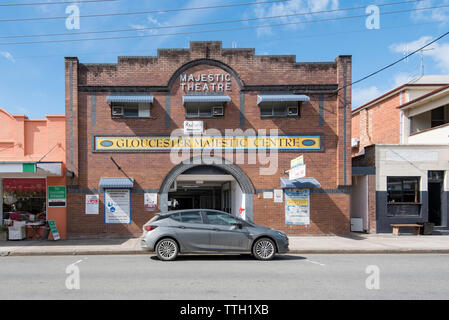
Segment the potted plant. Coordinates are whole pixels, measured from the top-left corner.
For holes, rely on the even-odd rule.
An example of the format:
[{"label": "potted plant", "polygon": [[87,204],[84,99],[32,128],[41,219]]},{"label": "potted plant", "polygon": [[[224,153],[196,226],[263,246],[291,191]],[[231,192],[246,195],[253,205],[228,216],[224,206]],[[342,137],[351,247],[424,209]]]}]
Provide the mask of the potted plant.
[{"label": "potted plant", "polygon": [[7,241],[8,239],[8,228],[6,227],[0,226],[0,241]]}]

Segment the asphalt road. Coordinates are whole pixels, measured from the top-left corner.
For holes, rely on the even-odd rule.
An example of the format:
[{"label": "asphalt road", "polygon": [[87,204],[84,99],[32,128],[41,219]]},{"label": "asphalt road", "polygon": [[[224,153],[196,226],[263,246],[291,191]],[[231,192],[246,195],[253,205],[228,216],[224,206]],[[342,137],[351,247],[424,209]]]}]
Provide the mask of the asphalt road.
[{"label": "asphalt road", "polygon": [[[335,255],[285,255],[269,262],[257,261],[248,256],[184,256],[173,262],[161,262],[154,257],[145,255],[109,256],[55,256],[25,257],[0,257],[0,299],[232,299],[425,299],[449,299],[449,255],[430,254],[370,255]],[[79,271],[79,290],[76,275]],[[66,267],[75,263],[75,267]]]}]

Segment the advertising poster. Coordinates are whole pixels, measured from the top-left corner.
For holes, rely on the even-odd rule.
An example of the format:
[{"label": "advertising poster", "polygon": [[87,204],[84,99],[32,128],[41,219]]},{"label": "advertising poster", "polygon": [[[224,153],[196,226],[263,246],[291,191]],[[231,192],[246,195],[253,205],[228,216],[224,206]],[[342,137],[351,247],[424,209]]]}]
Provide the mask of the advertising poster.
[{"label": "advertising poster", "polygon": [[285,189],[285,223],[288,225],[310,225],[310,189]]},{"label": "advertising poster", "polygon": [[131,224],[130,209],[130,189],[106,189],[105,192],[105,224]]},{"label": "advertising poster", "polygon": [[99,214],[99,195],[86,195],[85,212],[87,214]]},{"label": "advertising poster", "polygon": [[283,190],[281,189],[274,189],[274,202],[277,203],[283,203]]},{"label": "advertising poster", "polygon": [[157,193],[145,193],[144,196],[144,210],[148,212],[155,211],[157,208]]}]

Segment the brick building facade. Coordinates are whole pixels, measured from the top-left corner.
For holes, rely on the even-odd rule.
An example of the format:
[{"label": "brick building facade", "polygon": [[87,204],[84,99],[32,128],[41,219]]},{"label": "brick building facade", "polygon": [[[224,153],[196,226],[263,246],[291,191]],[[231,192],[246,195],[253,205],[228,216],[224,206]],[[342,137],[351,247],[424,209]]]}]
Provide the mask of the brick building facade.
[{"label": "brick building facade", "polygon": [[[68,232],[70,237],[88,237],[139,236],[143,224],[159,210],[193,207],[221,209],[255,222],[285,231],[289,235],[345,234],[349,232],[349,220],[351,169],[351,92],[350,87],[338,90],[351,82],[351,56],[339,56],[332,62],[297,63],[295,56],[257,56],[253,49],[223,49],[220,42],[191,42],[189,49],[159,49],[157,57],[119,57],[117,64],[81,64],[76,57],[66,57],[65,62],[67,166],[70,174],[68,178]],[[306,177],[318,182],[318,187],[311,188],[300,182],[294,186],[310,190],[309,212],[310,224],[286,224],[285,192],[281,202],[274,202],[273,193],[283,189],[282,178],[289,183],[287,171],[291,160],[303,154],[306,167]],[[211,149],[204,146],[204,140],[187,140],[194,144],[198,142],[216,162],[212,164],[194,152],[182,153],[179,158],[192,161],[176,163],[171,159],[174,141],[169,138],[177,130],[178,143],[185,143],[186,136],[182,133],[188,120],[204,126],[202,130],[216,129],[214,136],[226,134],[225,130],[233,130],[231,141],[242,141],[244,148],[228,150],[224,143]],[[112,222],[110,208],[112,201],[108,192],[114,188],[129,189],[130,205],[130,219],[117,223]],[[278,138],[273,141],[274,149],[278,150],[276,170],[268,175],[262,175],[259,168],[270,166],[261,162],[257,150],[271,129],[278,129]],[[97,195],[100,203],[97,213],[86,215],[86,195]],[[144,207],[146,194],[157,195],[156,209]],[[245,136],[254,131],[262,140],[252,140]],[[236,160],[240,156],[244,157],[244,162]],[[253,142],[255,150],[248,150]]]}]

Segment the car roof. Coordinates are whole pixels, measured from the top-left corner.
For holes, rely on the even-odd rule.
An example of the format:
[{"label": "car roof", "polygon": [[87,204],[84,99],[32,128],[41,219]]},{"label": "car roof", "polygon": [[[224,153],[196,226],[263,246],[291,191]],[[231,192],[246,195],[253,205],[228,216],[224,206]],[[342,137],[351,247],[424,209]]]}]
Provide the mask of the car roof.
[{"label": "car roof", "polygon": [[223,213],[230,215],[229,213],[222,211],[214,209],[182,209],[180,210],[176,210],[166,211],[158,213],[160,215],[171,215],[177,213],[189,212],[196,211],[204,211],[202,210],[213,211]]}]

